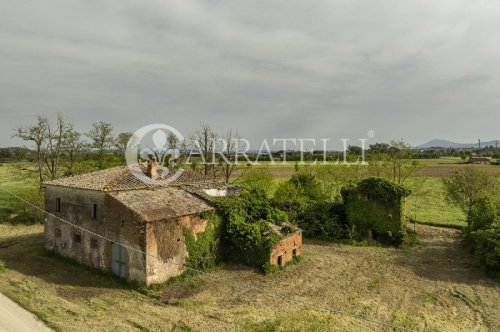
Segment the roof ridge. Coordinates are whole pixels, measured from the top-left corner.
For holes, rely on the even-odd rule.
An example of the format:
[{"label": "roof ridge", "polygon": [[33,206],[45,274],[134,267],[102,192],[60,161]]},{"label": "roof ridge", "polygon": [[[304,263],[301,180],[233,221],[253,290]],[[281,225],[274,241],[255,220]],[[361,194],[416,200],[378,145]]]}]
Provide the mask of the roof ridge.
[{"label": "roof ridge", "polygon": [[107,183],[103,188],[104,191],[107,191],[111,189],[114,185],[120,181],[125,178],[129,171],[128,167],[124,166],[119,166],[117,167],[122,167],[124,168],[121,174],[117,176],[109,181]]}]

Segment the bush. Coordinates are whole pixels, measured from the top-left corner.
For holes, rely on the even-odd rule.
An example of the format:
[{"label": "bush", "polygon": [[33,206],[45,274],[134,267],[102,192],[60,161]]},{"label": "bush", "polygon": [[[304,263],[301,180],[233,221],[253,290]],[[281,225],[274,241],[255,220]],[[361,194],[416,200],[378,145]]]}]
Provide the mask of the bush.
[{"label": "bush", "polygon": [[275,207],[286,212],[289,221],[295,224],[299,224],[307,210],[309,205],[321,202],[326,202],[326,196],[324,192],[323,187],[319,181],[312,175],[301,173],[293,175],[290,180],[282,183],[277,189],[270,203]]},{"label": "bush", "polygon": [[303,230],[303,234],[307,237],[313,238],[317,238],[325,240],[336,240],[347,237],[345,212],[343,204],[327,202],[319,202],[310,204],[303,216],[299,222],[299,227]]},{"label": "bush", "polygon": [[270,172],[267,168],[250,168],[246,170],[239,183],[242,187],[248,190],[264,190],[267,195],[271,195],[274,188],[274,180]]},{"label": "bush", "polygon": [[497,212],[497,208],[495,202],[489,197],[480,197],[472,207],[469,212],[467,219],[467,227],[466,232],[471,232],[479,230],[483,230],[489,228],[498,218]]},{"label": "bush", "polygon": [[5,264],[4,262],[0,260],[0,273],[3,273],[4,272],[6,268],[5,269]]},{"label": "bush", "polygon": [[270,206],[268,197],[262,189],[253,189],[244,192],[238,197],[234,197],[217,200],[214,203],[223,221],[221,229],[221,254],[224,259],[230,261],[264,269],[265,265],[269,260],[271,251],[275,244],[282,239],[282,236],[272,231],[269,222],[281,225],[287,218],[285,213]]},{"label": "bush", "polygon": [[279,186],[274,195],[271,202],[274,207],[283,211],[287,214],[288,219],[291,223],[298,224],[300,219],[303,215],[306,209],[308,204],[310,203],[307,198],[301,195],[295,185],[289,181],[286,181]]},{"label": "bush", "polygon": [[500,278],[500,224],[496,223],[487,229],[475,231],[470,234],[474,244],[473,252],[479,267],[491,276],[496,279]]},{"label": "bush", "polygon": [[[12,223],[31,224],[42,223],[45,217],[45,213],[29,205],[22,201],[16,201],[14,208],[14,216],[12,219]],[[38,206],[43,207],[44,205],[44,197],[43,192],[38,189],[33,189],[19,195],[24,199]]]}]

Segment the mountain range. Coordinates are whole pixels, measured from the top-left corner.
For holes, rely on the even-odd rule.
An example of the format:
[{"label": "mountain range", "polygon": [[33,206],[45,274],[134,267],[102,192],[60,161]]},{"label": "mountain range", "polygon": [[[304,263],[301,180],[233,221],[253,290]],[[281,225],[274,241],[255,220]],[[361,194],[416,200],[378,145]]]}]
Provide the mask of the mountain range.
[{"label": "mountain range", "polygon": [[[427,149],[435,147],[448,148],[477,148],[478,146],[478,142],[474,143],[456,143],[448,140],[440,139],[434,139],[424,144],[417,146],[417,148],[422,149]],[[481,141],[481,147],[492,146],[496,146],[497,142],[497,141],[493,140],[491,141],[484,141],[486,142]]]}]

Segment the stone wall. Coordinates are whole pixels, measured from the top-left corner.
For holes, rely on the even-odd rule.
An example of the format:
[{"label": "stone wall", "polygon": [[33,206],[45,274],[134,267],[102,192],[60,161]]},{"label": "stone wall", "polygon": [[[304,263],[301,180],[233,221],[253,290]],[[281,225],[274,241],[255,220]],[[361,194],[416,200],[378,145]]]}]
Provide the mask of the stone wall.
[{"label": "stone wall", "polygon": [[147,278],[146,285],[163,282],[174,276],[181,274],[184,270],[183,265],[188,255],[183,233],[183,228],[189,228],[195,235],[201,232],[204,232],[207,224],[207,220],[201,218],[197,215],[191,215],[167,220],[161,220],[148,223],[146,229],[146,244],[147,252],[153,255],[161,258],[161,260],[151,256],[147,256]]},{"label": "stone wall", "polygon": [[[94,233],[124,244],[138,250],[144,251],[144,227],[139,218],[103,192],[90,190],[47,185],[45,189],[45,205],[48,212]],[[46,249],[75,260],[80,263],[98,269],[111,272],[111,242],[89,233],[83,231],[52,216],[48,215],[45,227],[45,245]],[[140,283],[145,283],[146,278],[145,269],[145,260],[144,255],[129,249],[125,248],[126,278],[130,281],[134,280]],[[93,219],[94,203],[97,207],[96,219]],[[60,212],[57,211],[57,198],[60,198]]]},{"label": "stone wall", "polygon": [[284,265],[288,262],[292,260],[294,256],[302,256],[302,231],[298,231],[292,234],[291,234],[283,239],[277,243],[271,253],[270,260],[271,265],[280,265],[279,258],[281,256],[281,265]]}]

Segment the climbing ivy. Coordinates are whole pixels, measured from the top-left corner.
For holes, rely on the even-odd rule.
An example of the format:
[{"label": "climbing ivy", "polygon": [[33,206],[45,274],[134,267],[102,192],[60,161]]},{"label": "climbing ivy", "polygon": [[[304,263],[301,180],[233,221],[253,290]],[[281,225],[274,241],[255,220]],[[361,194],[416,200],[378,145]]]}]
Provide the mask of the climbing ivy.
[{"label": "climbing ivy", "polygon": [[404,225],[404,217],[402,199],[410,194],[409,190],[399,185],[382,178],[372,177],[360,181],[355,187],[352,183],[342,189],[342,194],[348,223],[353,227],[359,240],[367,238],[371,235],[374,239],[384,244],[397,245],[403,244],[405,232]]},{"label": "climbing ivy", "polygon": [[221,251],[223,259],[237,263],[243,263],[250,266],[259,268],[264,271],[264,266],[269,260],[271,252],[274,247],[283,237],[272,230],[270,223],[281,225],[287,221],[287,216],[284,212],[270,206],[268,197],[264,191],[259,189],[251,189],[242,193],[239,197],[234,197],[217,200],[213,203],[223,220],[221,231]]},{"label": "climbing ivy", "polygon": [[202,213],[201,217],[207,220],[207,223],[205,231],[199,233],[195,236],[191,230],[187,228],[183,228],[184,239],[185,237],[185,243],[188,253],[188,257],[186,261],[186,265],[192,268],[201,269],[211,268],[217,264],[219,257],[219,253],[218,244],[220,236],[221,226],[221,218],[213,211]]}]

